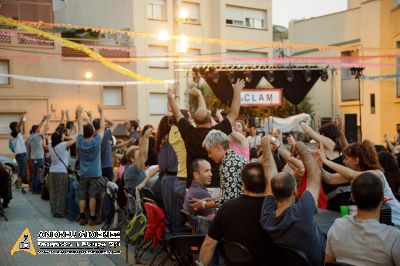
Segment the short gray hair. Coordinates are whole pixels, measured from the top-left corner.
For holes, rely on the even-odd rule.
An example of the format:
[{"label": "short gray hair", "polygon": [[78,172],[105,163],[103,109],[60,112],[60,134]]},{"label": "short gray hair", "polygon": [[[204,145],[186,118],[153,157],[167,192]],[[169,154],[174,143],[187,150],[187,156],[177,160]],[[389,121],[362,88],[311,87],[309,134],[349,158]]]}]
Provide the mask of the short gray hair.
[{"label": "short gray hair", "polygon": [[213,148],[218,144],[222,146],[225,150],[228,150],[229,148],[229,140],[228,136],[224,133],[222,131],[213,129],[213,130],[210,131],[205,138],[202,144],[203,149],[204,148],[208,147],[209,148]]}]

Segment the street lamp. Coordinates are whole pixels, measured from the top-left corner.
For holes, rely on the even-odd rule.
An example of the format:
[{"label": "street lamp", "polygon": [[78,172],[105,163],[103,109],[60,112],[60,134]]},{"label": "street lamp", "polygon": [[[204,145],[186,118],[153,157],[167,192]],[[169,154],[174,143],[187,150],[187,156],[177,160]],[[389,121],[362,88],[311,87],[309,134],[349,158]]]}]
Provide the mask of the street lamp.
[{"label": "street lamp", "polygon": [[178,15],[178,19],[183,20],[185,20],[186,19],[188,15],[188,11],[184,9],[183,9],[179,11]]},{"label": "street lamp", "polygon": [[85,72],[84,76],[86,80],[91,79],[93,76],[92,72],[88,71],[86,72]]},{"label": "street lamp", "polygon": [[160,31],[157,35],[157,39],[161,41],[168,41],[170,38],[169,33],[166,31]]}]

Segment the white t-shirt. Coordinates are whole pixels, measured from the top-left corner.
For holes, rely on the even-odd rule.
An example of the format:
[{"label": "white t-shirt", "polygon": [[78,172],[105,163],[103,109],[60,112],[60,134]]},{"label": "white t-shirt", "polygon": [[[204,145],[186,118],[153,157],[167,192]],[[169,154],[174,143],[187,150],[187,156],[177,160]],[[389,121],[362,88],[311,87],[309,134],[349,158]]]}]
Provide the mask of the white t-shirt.
[{"label": "white t-shirt", "polygon": [[375,170],[377,171],[370,171],[376,174],[378,173],[383,177],[384,183],[384,197],[387,202],[386,203],[390,206],[392,214],[392,223],[396,225],[396,226],[400,226],[400,205],[399,201],[395,198],[391,189],[383,172],[379,170]]},{"label": "white t-shirt", "polygon": [[15,154],[25,153],[27,152],[25,144],[23,137],[21,133],[18,133],[17,137],[15,138],[11,136],[10,137],[11,140],[14,146]]},{"label": "white t-shirt", "polygon": [[[61,142],[53,149],[52,145],[50,144],[48,145],[49,151],[51,158],[51,164],[49,172],[58,173],[68,173],[66,166],[68,166],[68,153],[66,147],[67,142]],[[64,164],[60,161],[58,157],[64,162]],[[56,151],[57,155],[55,153]]]},{"label": "white t-shirt", "polygon": [[247,140],[249,144],[250,149],[254,147],[255,146],[260,146],[261,144],[261,137],[258,135],[254,136],[249,136],[248,135]]},{"label": "white t-shirt", "polygon": [[335,257],[336,261],[353,265],[367,266],[384,265],[388,266],[393,265],[400,265],[400,230],[388,225],[382,224],[375,220],[355,220],[354,215],[347,215],[336,220],[328,232],[326,247],[326,255]]}]

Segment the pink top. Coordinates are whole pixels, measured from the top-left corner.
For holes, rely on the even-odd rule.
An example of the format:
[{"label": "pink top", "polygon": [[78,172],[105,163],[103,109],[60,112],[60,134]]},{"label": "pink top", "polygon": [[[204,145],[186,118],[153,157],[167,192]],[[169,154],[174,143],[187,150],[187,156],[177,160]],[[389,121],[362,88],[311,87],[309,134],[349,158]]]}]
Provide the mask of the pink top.
[{"label": "pink top", "polygon": [[248,162],[250,158],[250,154],[249,143],[246,141],[244,144],[244,146],[242,146],[231,137],[229,139],[229,145],[231,150],[245,158]]},{"label": "pink top", "polygon": [[124,165],[122,165],[118,168],[117,173],[117,177],[120,179],[122,176],[125,170],[126,166]]}]

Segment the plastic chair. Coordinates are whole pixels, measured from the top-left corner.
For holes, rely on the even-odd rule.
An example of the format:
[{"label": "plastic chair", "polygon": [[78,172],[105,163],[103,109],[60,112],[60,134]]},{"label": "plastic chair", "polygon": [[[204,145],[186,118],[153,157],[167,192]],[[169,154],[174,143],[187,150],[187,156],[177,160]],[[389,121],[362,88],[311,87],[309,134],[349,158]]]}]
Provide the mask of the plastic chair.
[{"label": "plastic chair", "polygon": [[177,260],[175,264],[182,265],[193,265],[195,261],[196,257],[199,253],[203,242],[206,235],[180,235],[178,236],[171,236],[167,241],[169,251],[167,257],[166,255],[161,263],[162,266],[169,258],[173,258]]},{"label": "plastic chair", "polygon": [[306,254],[302,251],[294,248],[285,247],[281,247],[281,256],[283,264],[283,265],[287,265],[306,266],[311,266],[312,264],[310,260]]},{"label": "plastic chair", "polygon": [[255,262],[253,257],[247,247],[246,247],[239,243],[224,240],[222,244],[223,249],[225,257],[227,261],[228,265],[255,265]]}]

